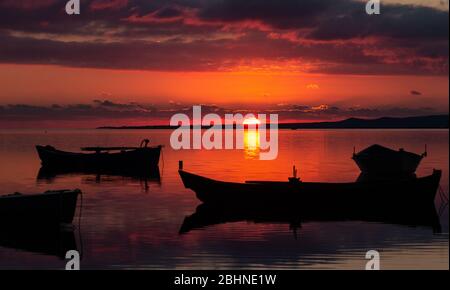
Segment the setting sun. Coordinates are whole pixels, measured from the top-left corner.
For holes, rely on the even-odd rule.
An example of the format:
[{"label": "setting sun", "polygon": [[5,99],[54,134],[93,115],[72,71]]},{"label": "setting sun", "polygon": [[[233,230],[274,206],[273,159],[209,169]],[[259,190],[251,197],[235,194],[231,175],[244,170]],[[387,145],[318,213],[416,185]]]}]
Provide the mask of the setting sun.
[{"label": "setting sun", "polygon": [[246,118],[243,122],[244,125],[259,125],[261,123],[257,118],[253,117],[249,118]]}]

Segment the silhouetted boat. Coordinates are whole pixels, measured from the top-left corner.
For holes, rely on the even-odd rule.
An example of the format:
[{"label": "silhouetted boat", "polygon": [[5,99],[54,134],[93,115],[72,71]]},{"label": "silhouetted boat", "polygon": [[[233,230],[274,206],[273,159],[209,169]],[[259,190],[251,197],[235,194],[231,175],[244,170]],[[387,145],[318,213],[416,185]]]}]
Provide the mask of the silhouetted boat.
[{"label": "silhouetted boat", "polygon": [[426,151],[421,155],[406,151],[403,149],[396,151],[377,144],[375,144],[363,150],[358,153],[354,153],[352,158],[358,166],[362,173],[378,176],[383,175],[391,175],[398,176],[405,175],[405,176],[414,174],[422,159],[427,155]]},{"label": "silhouetted boat", "polygon": [[206,203],[226,203],[230,204],[243,203],[261,203],[265,204],[297,202],[303,204],[338,206],[342,208],[352,208],[356,205],[363,206],[368,203],[383,206],[390,204],[402,204],[406,206],[414,204],[433,204],[442,173],[440,170],[434,170],[432,175],[419,178],[406,178],[402,179],[371,182],[333,183],[303,182],[296,178],[289,178],[289,182],[275,181],[248,181],[244,183],[227,182],[211,179],[184,171],[180,165],[179,174],[185,187],[194,191],[198,199]]},{"label": "silhouetted boat", "polygon": [[217,204],[213,204],[203,203],[197,207],[196,212],[185,218],[178,233],[183,234],[193,230],[220,224],[239,222],[243,221],[256,223],[289,224],[290,228],[294,230],[301,227],[302,223],[315,222],[330,222],[353,221],[373,222],[402,225],[414,227],[430,227],[436,234],[441,231],[440,221],[434,205],[427,204],[408,208],[391,207],[381,210],[379,208],[368,205],[363,207],[357,207],[350,209],[344,209],[337,207],[324,207],[320,204],[316,205],[300,205],[291,203],[283,207],[275,207],[269,204],[265,205],[255,204],[249,205],[236,203],[236,206],[224,206]]},{"label": "silhouetted boat", "polygon": [[83,151],[90,151],[96,153],[77,153],[58,150],[51,146],[36,146],[42,165],[46,167],[61,168],[100,168],[104,169],[123,168],[146,169],[152,169],[158,166],[162,146],[147,147],[149,140],[143,140],[140,147],[85,147],[80,149]]},{"label": "silhouetted boat", "polygon": [[75,214],[78,196],[82,192],[77,189],[75,190],[47,191],[43,193],[27,195],[16,193],[8,195],[0,196],[0,219],[2,223],[15,224],[34,224],[36,223],[43,226],[47,226],[51,224],[57,224],[62,223],[71,224]]}]

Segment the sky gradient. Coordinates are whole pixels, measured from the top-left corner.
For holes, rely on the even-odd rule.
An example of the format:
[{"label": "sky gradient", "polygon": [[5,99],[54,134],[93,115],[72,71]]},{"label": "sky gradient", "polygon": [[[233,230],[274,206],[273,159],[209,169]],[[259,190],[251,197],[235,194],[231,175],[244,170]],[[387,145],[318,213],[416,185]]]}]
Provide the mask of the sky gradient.
[{"label": "sky gradient", "polygon": [[216,111],[248,110],[256,113],[261,110],[282,112],[280,121],[293,120],[301,121],[338,119],[349,116],[368,117],[448,113],[448,1],[434,0],[382,0],[381,15],[366,15],[364,1],[354,0],[245,0],[179,0],[175,1],[111,0],[81,0],[81,14],[69,16],[64,11],[65,1],[55,0],[0,0],[0,127],[28,127],[31,123],[51,126],[53,120],[60,120],[57,126],[85,126],[91,123],[168,123],[167,112],[186,109],[194,104],[207,104]]}]

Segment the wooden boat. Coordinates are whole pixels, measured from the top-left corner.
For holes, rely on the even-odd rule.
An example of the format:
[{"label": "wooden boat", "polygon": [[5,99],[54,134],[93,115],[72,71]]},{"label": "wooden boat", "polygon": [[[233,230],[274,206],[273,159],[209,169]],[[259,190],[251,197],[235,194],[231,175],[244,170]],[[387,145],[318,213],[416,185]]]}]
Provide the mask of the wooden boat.
[{"label": "wooden boat", "polygon": [[82,151],[95,152],[93,153],[77,153],[58,150],[51,146],[36,146],[38,154],[41,160],[42,166],[57,168],[104,168],[108,169],[117,168],[132,168],[137,169],[154,168],[158,166],[162,146],[148,147],[148,140],[143,140],[140,147],[89,147],[81,148]]},{"label": "wooden boat", "polygon": [[362,173],[378,176],[383,175],[387,175],[406,176],[414,174],[422,159],[427,155],[426,151],[421,155],[406,151],[403,148],[397,151],[375,144],[363,150],[358,153],[354,153],[352,158],[358,166]]},{"label": "wooden boat", "polygon": [[374,222],[378,223],[402,225],[412,227],[423,227],[430,228],[436,233],[442,232],[439,218],[434,205],[425,204],[414,207],[402,208],[389,207],[382,210],[373,206],[355,207],[352,209],[343,209],[338,207],[324,208],[320,204],[316,205],[301,206],[291,203],[283,207],[274,207],[269,204],[265,205],[255,204],[237,204],[233,206],[224,206],[216,204],[203,203],[197,207],[196,212],[185,218],[180,228],[179,233],[184,234],[193,230],[221,224],[245,221],[257,224],[261,223],[278,224],[288,224],[294,231],[304,223],[313,222],[332,222],[353,221]]},{"label": "wooden boat", "polygon": [[319,204],[323,206],[347,208],[351,209],[355,206],[363,206],[367,204],[377,205],[383,208],[388,205],[408,205],[428,203],[433,204],[442,174],[441,170],[434,170],[431,175],[419,178],[409,178],[371,182],[329,183],[311,182],[303,182],[294,176],[286,182],[278,181],[249,181],[242,183],[219,181],[184,171],[180,162],[179,174],[185,187],[194,191],[198,199],[206,203],[225,203],[229,204],[250,203],[272,204],[279,203],[285,204],[292,202],[304,205]]},{"label": "wooden boat", "polygon": [[18,193],[8,195],[0,196],[0,219],[1,223],[14,224],[33,224],[37,223],[43,226],[47,226],[53,224],[59,224],[61,223],[68,224],[72,223],[75,214],[78,196],[82,192],[77,189],[75,190],[69,190],[49,191],[39,194],[26,195]]}]

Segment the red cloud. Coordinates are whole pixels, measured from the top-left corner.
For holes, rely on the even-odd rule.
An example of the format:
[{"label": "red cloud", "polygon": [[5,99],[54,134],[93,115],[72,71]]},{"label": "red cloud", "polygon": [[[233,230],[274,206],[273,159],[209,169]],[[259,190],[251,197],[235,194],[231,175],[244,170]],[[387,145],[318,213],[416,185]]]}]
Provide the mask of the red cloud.
[{"label": "red cloud", "polygon": [[98,10],[102,10],[109,9],[118,10],[128,5],[128,0],[95,0],[91,3],[90,8],[90,9],[94,11]]}]

